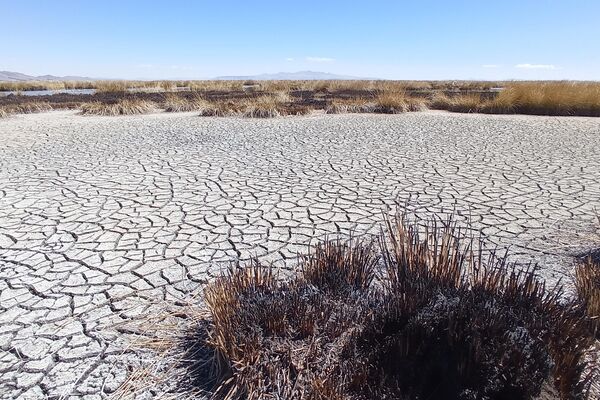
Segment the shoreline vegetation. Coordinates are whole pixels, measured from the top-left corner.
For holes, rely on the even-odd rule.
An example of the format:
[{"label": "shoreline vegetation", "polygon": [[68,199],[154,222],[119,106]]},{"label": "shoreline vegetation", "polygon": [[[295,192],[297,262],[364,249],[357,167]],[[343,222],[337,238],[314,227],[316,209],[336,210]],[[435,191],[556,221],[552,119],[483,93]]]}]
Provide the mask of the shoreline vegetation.
[{"label": "shoreline vegetation", "polygon": [[[46,111],[52,109],[79,109],[83,115],[127,115],[147,113],[162,109],[168,112],[197,111],[203,116],[239,116],[253,118],[266,118],[287,115],[302,115],[317,110],[330,114],[349,113],[382,113],[391,114],[431,109],[468,113],[547,115],[558,116],[600,116],[600,82],[548,81],[512,82],[449,81],[214,81],[114,81],[64,82],[0,82],[0,91],[12,91],[16,93],[0,97],[0,118],[14,114]],[[29,96],[23,92],[34,90],[67,90],[72,89],[94,89],[94,94],[78,94],[60,93]]]}]

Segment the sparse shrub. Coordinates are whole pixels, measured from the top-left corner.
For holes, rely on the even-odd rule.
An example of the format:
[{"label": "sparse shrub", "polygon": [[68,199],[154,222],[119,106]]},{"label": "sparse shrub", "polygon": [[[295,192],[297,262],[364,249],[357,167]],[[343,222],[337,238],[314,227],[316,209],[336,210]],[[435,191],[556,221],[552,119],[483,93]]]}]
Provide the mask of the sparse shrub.
[{"label": "sparse shrub", "polygon": [[210,317],[199,325],[195,334],[187,337],[185,363],[190,373],[189,379],[216,399],[407,399],[532,399],[549,386],[563,399],[582,398],[593,376],[585,374],[584,352],[593,342],[583,307],[574,302],[562,300],[561,288],[548,288],[536,278],[534,269],[520,270],[492,253],[489,259],[482,256],[482,250],[474,251],[451,220],[439,225],[431,221],[423,228],[402,216],[387,223],[386,235],[379,238],[379,253],[366,241],[330,241],[317,245],[309,255],[300,259],[299,272],[284,279],[276,275],[272,268],[253,261],[249,267],[235,267],[207,287],[205,298]]},{"label": "sparse shrub", "polygon": [[82,105],[80,114],[85,115],[96,115],[109,116],[126,115],[147,114],[156,111],[155,104],[148,101],[137,99],[121,99],[114,103],[105,103],[99,102],[87,103]]}]

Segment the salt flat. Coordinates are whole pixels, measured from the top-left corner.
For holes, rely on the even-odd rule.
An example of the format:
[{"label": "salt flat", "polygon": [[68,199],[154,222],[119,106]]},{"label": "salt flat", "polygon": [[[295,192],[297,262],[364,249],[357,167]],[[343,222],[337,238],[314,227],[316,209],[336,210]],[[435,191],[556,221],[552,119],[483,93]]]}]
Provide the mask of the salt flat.
[{"label": "salt flat", "polygon": [[597,215],[600,211],[600,118],[469,115],[431,112],[396,115],[320,115],[259,120],[232,118],[200,118],[191,113],[120,117],[81,117],[70,110],[0,119],[0,393],[4,398],[85,395],[104,397],[115,391],[139,363],[139,353],[128,345],[121,323],[144,318],[158,301],[182,301],[231,261],[255,256],[281,264],[303,251],[310,239],[340,232],[378,232],[382,212],[406,204],[415,212],[428,213],[453,209],[499,247],[511,246],[511,253],[519,262],[538,261],[542,275],[550,281],[570,281],[575,254],[600,244]]}]

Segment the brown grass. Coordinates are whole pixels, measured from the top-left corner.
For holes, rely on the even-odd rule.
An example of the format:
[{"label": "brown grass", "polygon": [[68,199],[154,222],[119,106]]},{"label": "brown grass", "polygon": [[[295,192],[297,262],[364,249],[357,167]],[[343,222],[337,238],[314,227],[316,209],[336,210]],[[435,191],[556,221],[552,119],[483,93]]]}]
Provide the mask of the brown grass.
[{"label": "brown grass", "polygon": [[108,103],[96,102],[84,104],[81,107],[80,115],[98,115],[107,116],[128,115],[145,114],[157,111],[154,103],[138,99],[122,99],[115,103]]},{"label": "brown grass", "polygon": [[352,99],[334,99],[329,102],[325,109],[325,114],[334,114],[357,113],[371,113],[375,112],[375,106],[374,102],[370,99],[358,98]]},{"label": "brown grass", "polygon": [[475,113],[480,111],[482,106],[482,100],[480,94],[467,94],[450,97],[440,93],[436,93],[431,101],[430,106],[435,109],[447,110],[452,112]]},{"label": "brown grass", "polygon": [[[228,107],[211,105],[206,113],[228,115],[233,113],[253,117],[268,117],[306,112],[308,108],[325,109],[326,113],[364,112],[397,113],[426,110],[428,107],[456,112],[472,112],[502,114],[514,113],[544,115],[561,115],[600,116],[600,82],[498,82],[442,81],[258,81],[249,86],[242,81],[97,81],[93,82],[16,82],[0,83],[0,87],[14,90],[51,89],[90,87],[96,88],[101,99],[107,95],[126,97],[129,91],[149,93],[164,92],[178,96],[175,92],[184,89],[216,103],[226,102]],[[171,97],[166,100],[168,110],[196,110],[199,106],[192,100]],[[499,86],[505,88],[498,92],[490,89]]]},{"label": "brown grass", "polygon": [[11,112],[10,112],[6,109],[2,107],[1,109],[0,107],[0,118],[7,118],[10,114],[11,116]]},{"label": "brown grass", "polygon": [[114,80],[116,81],[101,81],[95,82],[95,89],[100,93],[123,93],[128,91],[131,86],[129,81],[120,81]]},{"label": "brown grass", "polygon": [[253,98],[246,99],[242,103],[242,114],[244,117],[255,118],[271,118],[283,115],[287,115],[287,106],[291,100],[288,95],[283,92],[278,92],[272,95],[263,95]]},{"label": "brown grass", "polygon": [[600,263],[589,257],[581,264],[576,267],[576,287],[579,300],[585,305],[586,311],[593,324],[593,329],[596,336],[600,339]]},{"label": "brown grass", "polygon": [[176,112],[197,111],[211,108],[213,105],[209,102],[200,96],[196,95],[191,98],[185,98],[174,93],[170,93],[165,96],[164,104],[163,102],[162,107],[168,112]]},{"label": "brown grass", "polygon": [[380,238],[378,247],[366,241],[327,241],[316,246],[308,256],[301,258],[298,273],[283,279],[271,268],[254,261],[247,267],[234,268],[206,288],[205,297],[210,317],[198,325],[194,335],[188,337],[185,358],[190,376],[186,377],[214,399],[375,399],[458,398],[531,399],[550,387],[563,399],[582,398],[594,376],[585,374],[584,352],[593,342],[583,307],[576,303],[562,300],[561,288],[547,288],[535,275],[535,269],[520,270],[501,257],[483,257],[482,250],[473,250],[471,239],[465,237],[452,221],[428,221],[424,227],[400,217],[387,222],[386,235]]},{"label": "brown grass", "polygon": [[341,99],[334,99],[328,102],[325,111],[328,114],[359,113],[376,113],[397,114],[412,111],[424,111],[428,109],[426,103],[423,99],[407,96],[405,92],[399,91],[384,91],[379,93],[372,98],[368,99],[363,98]]},{"label": "brown grass", "polygon": [[496,99],[483,104],[482,111],[493,113],[512,113],[566,116],[572,115],[583,116],[600,116],[600,83],[560,82],[544,82],[542,83],[512,83],[506,86]]},{"label": "brown grass", "polygon": [[32,101],[27,101],[27,102],[15,104],[10,104],[0,107],[0,118],[4,118],[10,115],[15,114],[26,114],[42,112],[50,111],[54,108],[48,102]]}]

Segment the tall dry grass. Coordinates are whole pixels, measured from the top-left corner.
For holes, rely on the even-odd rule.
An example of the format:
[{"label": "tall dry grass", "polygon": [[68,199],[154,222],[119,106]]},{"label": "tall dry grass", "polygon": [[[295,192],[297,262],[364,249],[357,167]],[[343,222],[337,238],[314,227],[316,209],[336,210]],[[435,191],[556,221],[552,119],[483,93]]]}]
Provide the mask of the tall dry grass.
[{"label": "tall dry grass", "polygon": [[114,103],[107,103],[97,102],[82,104],[80,114],[85,115],[115,116],[122,115],[128,115],[147,114],[156,111],[156,107],[154,103],[139,99],[122,99]]},{"label": "tall dry grass", "polygon": [[581,116],[600,116],[600,83],[572,82],[538,82],[534,83],[510,83],[503,89],[495,99],[482,104],[482,111],[493,113],[512,113],[566,116],[572,115]]}]

